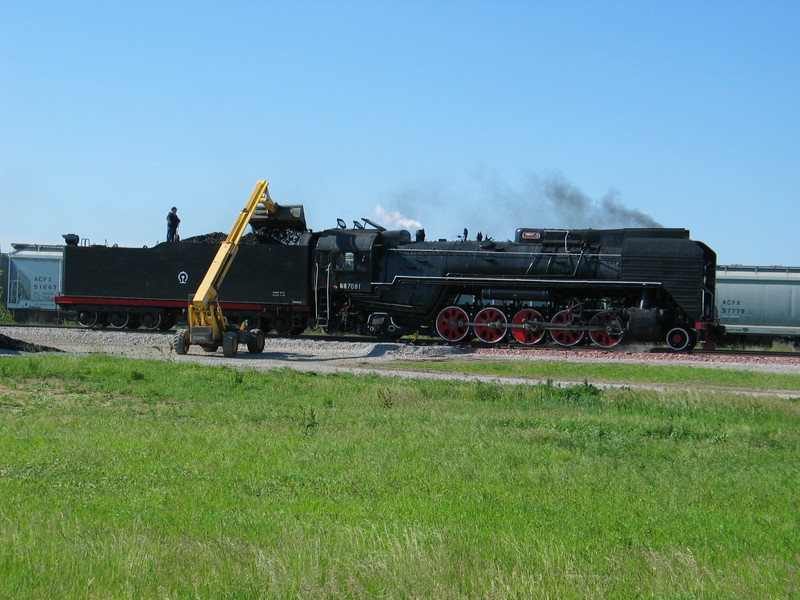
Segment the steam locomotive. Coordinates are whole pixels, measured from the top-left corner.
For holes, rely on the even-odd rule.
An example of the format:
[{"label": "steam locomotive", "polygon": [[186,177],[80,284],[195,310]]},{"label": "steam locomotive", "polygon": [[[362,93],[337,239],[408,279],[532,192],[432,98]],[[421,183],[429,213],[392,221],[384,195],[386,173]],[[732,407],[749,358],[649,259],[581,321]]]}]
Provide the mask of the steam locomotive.
[{"label": "steam locomotive", "polygon": [[[665,343],[674,351],[688,350],[699,341],[710,345],[717,330],[714,301],[716,254],[704,244],[690,239],[689,230],[632,228],[595,230],[516,229],[514,241],[477,240],[425,241],[423,231],[412,240],[408,230],[388,230],[367,219],[348,228],[340,219],[337,227],[319,232],[303,231],[289,244],[266,243],[242,245],[219,291],[219,302],[229,320],[266,331],[296,335],[312,324],[331,332],[353,332],[389,339],[409,335],[435,335],[456,344],[475,337],[489,345],[508,339],[527,346],[550,340],[559,346],[573,346],[588,341],[601,348],[613,348],[624,340]],[[81,326],[139,327],[167,329],[184,317],[186,306],[212,261],[218,244],[170,243],[148,248],[125,248],[78,245],[69,241],[65,248],[63,290],[55,299],[60,308],[74,311]]]}]

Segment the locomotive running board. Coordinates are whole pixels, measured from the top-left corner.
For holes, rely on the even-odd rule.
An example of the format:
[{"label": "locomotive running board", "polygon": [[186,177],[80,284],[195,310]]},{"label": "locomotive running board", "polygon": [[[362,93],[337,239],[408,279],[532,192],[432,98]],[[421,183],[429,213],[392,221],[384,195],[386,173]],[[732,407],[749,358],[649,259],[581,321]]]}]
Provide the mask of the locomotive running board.
[{"label": "locomotive running board", "polygon": [[511,278],[497,278],[465,277],[455,276],[433,277],[402,275],[395,275],[391,282],[372,282],[371,285],[377,287],[386,287],[405,282],[430,285],[454,284],[467,285],[483,285],[488,284],[499,285],[522,285],[526,287],[535,288],[543,285],[572,287],[576,286],[599,287],[625,287],[634,285],[644,287],[663,287],[662,282],[648,281],[606,280],[579,280],[549,279]]}]

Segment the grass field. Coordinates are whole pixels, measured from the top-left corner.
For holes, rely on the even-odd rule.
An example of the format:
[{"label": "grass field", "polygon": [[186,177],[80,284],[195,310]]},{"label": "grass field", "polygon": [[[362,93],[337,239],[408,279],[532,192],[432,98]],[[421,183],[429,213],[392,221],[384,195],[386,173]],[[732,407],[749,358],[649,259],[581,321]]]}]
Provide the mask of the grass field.
[{"label": "grass field", "polygon": [[[667,393],[599,389],[587,382],[568,387],[395,379],[274,371],[267,373],[105,357],[23,356],[0,359],[0,598],[795,598],[800,596],[800,457],[800,404],[796,401],[684,390]],[[630,366],[633,380],[643,372]]]},{"label": "grass field", "polygon": [[654,363],[631,365],[612,361],[605,363],[510,360],[477,360],[455,361],[396,361],[391,366],[402,369],[415,370],[457,372],[504,377],[533,377],[540,380],[553,379],[582,381],[589,378],[595,381],[611,382],[652,383],[686,386],[712,386],[718,388],[797,391],[800,399],[800,375],[784,374],[693,366],[661,365]]}]

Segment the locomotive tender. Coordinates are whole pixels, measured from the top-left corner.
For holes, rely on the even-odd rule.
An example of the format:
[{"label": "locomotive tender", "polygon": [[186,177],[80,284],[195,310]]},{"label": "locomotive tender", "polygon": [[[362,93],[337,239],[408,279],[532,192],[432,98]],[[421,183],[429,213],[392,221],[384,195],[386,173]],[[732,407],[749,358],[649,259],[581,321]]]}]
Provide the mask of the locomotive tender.
[{"label": "locomotive tender", "polygon": [[[665,341],[676,352],[693,347],[697,341],[710,342],[716,326],[714,306],[716,255],[703,243],[691,240],[686,229],[635,229],[579,230],[517,229],[514,241],[427,241],[404,230],[389,231],[366,219],[349,229],[339,220],[339,227],[318,232],[304,232],[293,245],[267,244],[242,245],[219,293],[219,301],[228,318],[264,330],[297,335],[310,323],[330,332],[353,332],[388,338],[431,333],[456,344],[474,336],[490,345],[508,338],[526,346],[550,340],[561,346],[573,346],[588,340],[602,348],[612,348],[624,339],[651,342]],[[184,315],[187,304],[215,254],[217,244],[189,244],[181,242],[142,249],[66,246],[64,258],[64,291],[56,300],[61,307],[74,309],[82,326],[168,328]]]},{"label": "locomotive tender", "polygon": [[[139,328],[168,330],[177,322],[184,321],[187,306],[218,250],[218,243],[163,243],[151,248],[134,248],[68,245],[64,247],[63,292],[54,299],[62,309],[75,312],[77,322],[84,327]],[[250,320],[267,330],[274,329],[281,333],[299,333],[304,331],[310,310],[307,285],[310,255],[307,241],[296,245],[264,244],[242,246],[220,293],[220,306],[236,321]]]}]

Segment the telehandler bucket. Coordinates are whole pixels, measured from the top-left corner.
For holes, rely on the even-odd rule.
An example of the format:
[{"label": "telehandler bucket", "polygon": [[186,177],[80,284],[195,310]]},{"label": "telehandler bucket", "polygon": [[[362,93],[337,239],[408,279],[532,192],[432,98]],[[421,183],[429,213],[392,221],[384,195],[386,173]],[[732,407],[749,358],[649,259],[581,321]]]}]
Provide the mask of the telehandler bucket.
[{"label": "telehandler bucket", "polygon": [[264,205],[260,204],[255,210],[250,219],[250,223],[254,230],[264,228],[280,228],[293,229],[303,231],[307,229],[303,205],[275,205],[275,211],[270,213]]}]

